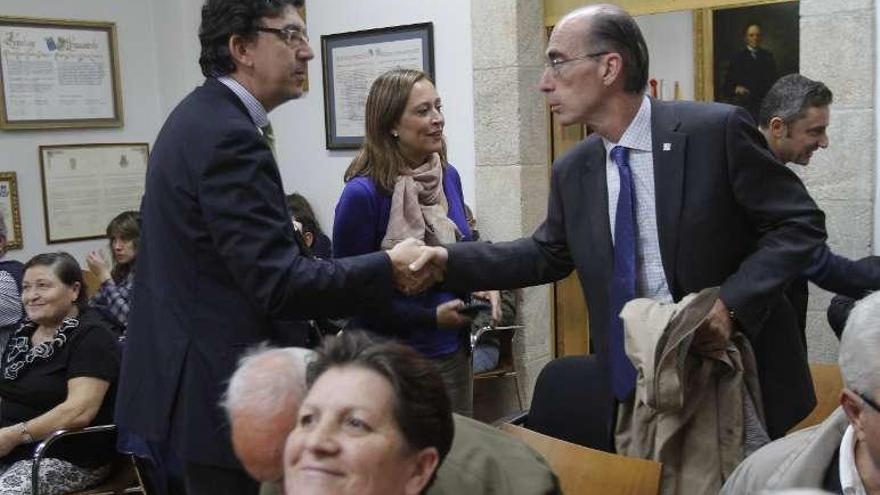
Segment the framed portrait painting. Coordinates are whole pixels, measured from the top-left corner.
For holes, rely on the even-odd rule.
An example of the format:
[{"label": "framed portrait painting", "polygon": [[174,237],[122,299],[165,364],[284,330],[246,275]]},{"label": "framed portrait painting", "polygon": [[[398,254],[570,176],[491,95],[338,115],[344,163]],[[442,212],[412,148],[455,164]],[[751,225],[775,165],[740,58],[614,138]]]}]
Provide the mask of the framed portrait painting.
[{"label": "framed portrait painting", "polygon": [[703,59],[697,61],[698,89],[702,89],[702,99],[729,103],[741,106],[749,111],[756,120],[763,97],[780,76],[799,72],[799,1],[773,1],[747,3],[731,7],[704,9],[697,13],[697,27],[695,34],[702,39],[698,41],[697,57]]}]

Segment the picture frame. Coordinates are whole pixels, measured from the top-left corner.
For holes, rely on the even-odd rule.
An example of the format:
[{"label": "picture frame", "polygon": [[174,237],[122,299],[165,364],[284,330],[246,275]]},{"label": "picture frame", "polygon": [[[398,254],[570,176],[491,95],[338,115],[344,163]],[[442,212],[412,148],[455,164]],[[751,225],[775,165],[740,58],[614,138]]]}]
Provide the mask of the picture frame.
[{"label": "picture frame", "polygon": [[109,221],[123,211],[139,209],[144,190],[144,183],[149,154],[148,143],[98,143],[92,144],[42,145],[39,150],[46,244],[104,238]]},{"label": "picture frame", "polygon": [[[714,8],[697,9],[694,13],[695,83],[696,99],[706,101],[719,101],[743,106],[756,118],[763,96],[775,80],[784,75],[799,72],[799,0],[762,0]],[[755,25],[760,36],[757,45],[752,47],[752,56],[747,45],[747,31],[754,35]]]},{"label": "picture frame", "polygon": [[6,230],[6,241],[5,250],[9,250],[22,249],[23,245],[22,230],[20,215],[20,207],[16,172],[11,171],[7,172],[0,172],[0,212],[2,212]]},{"label": "picture frame", "polygon": [[433,23],[422,23],[327,35],[321,37],[325,115],[326,149],[358,149],[363,141],[364,127],[364,111],[367,94],[373,81],[384,72],[396,68],[411,68],[424,71],[436,83],[433,48]]},{"label": "picture frame", "polygon": [[4,17],[0,18],[0,129],[13,130],[122,127],[123,123],[123,108],[118,55],[116,25],[110,22],[16,17]]}]

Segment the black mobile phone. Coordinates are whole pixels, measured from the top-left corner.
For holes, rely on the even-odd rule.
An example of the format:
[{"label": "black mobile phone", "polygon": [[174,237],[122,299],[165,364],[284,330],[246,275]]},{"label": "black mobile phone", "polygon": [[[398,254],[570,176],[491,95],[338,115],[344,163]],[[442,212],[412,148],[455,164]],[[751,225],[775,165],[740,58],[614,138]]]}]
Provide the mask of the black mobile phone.
[{"label": "black mobile phone", "polygon": [[457,310],[461,314],[473,318],[478,314],[483,311],[487,310],[491,310],[491,304],[477,300],[469,302]]}]

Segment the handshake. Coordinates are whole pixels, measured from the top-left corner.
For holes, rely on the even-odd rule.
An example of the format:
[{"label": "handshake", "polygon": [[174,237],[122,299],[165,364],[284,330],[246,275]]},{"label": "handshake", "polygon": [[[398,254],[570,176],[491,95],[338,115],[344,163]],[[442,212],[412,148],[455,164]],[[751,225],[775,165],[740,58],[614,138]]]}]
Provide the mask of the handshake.
[{"label": "handshake", "polygon": [[386,251],[391,261],[395,287],[401,292],[407,295],[411,295],[421,293],[435,284],[443,281],[449,252],[444,247],[427,247],[423,242],[413,238],[408,238]]}]

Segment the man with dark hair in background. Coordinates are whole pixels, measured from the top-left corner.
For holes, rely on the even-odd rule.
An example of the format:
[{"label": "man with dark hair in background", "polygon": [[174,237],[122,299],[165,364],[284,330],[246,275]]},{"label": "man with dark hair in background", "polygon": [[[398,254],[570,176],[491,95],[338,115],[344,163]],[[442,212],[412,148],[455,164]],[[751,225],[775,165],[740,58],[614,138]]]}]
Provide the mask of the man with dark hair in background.
[{"label": "man with dark hair in background", "polygon": [[[821,82],[812,80],[799,74],[791,74],[782,77],[773,85],[765,97],[760,109],[758,125],[772,152],[781,162],[807,166],[816,150],[827,148],[829,141],[826,131],[829,125],[833,95],[829,88]],[[801,329],[805,331],[808,300],[807,279],[822,288],[850,298],[859,299],[870,291],[880,288],[880,264],[870,257],[855,262],[832,252],[826,243],[814,255],[814,261],[802,276],[793,281],[786,292],[795,309]],[[842,322],[831,326],[838,338],[843,327]]]},{"label": "man with dark hair in background", "polygon": [[[648,71],[648,49],[635,20],[619,7],[605,4],[586,6],[566,15],[553,30],[547,48],[547,63],[539,85],[561,125],[584,124],[596,131],[553,163],[547,218],[531,237],[492,244],[478,242],[423,248],[423,255],[412,268],[445,269],[446,290],[505,289],[557,281],[576,269],[589,307],[590,337],[608,387],[607,397],[595,397],[595,405],[606,408],[611,427],[614,402],[631,400],[637,375],[625,353],[620,311],[627,301],[640,296],[670,302],[707,287],[720,286],[720,294],[704,324],[696,333],[692,347],[703,354],[725,349],[734,328],[747,335],[755,351],[769,435],[777,438],[809,413],[815,404],[804,339],[783,289],[809,265],[813,253],[825,240],[824,217],[794,173],[776,162],[750,117],[741,108],[715,103],[653,101],[644,94]],[[757,426],[754,406],[746,419]]]},{"label": "man with dark hair in background", "polygon": [[116,420],[120,427],[150,442],[167,443],[182,463],[188,494],[256,494],[258,485],[246,475],[232,452],[227,421],[218,404],[223,389],[239,355],[251,344],[273,338],[272,322],[281,319],[308,318],[388,307],[392,290],[392,276],[403,291],[418,290],[424,283],[406,269],[416,254],[416,241],[407,241],[391,250],[348,259],[324,261],[304,257],[297,248],[277,165],[272,152],[273,136],[266,113],[302,94],[308,62],[313,56],[299,11],[303,0],[207,0],[202,9],[200,66],[207,79],[172,111],[157,138],[151,156],[141,208],[142,233],[126,347],[116,407]]},{"label": "man with dark hair in background", "polygon": [[777,77],[777,70],[775,61],[772,53],[761,47],[762,37],[762,27],[756,23],[751,23],[746,25],[743,35],[746,46],[731,57],[724,88],[724,93],[730,102],[745,107],[756,121],[762,101]]}]

